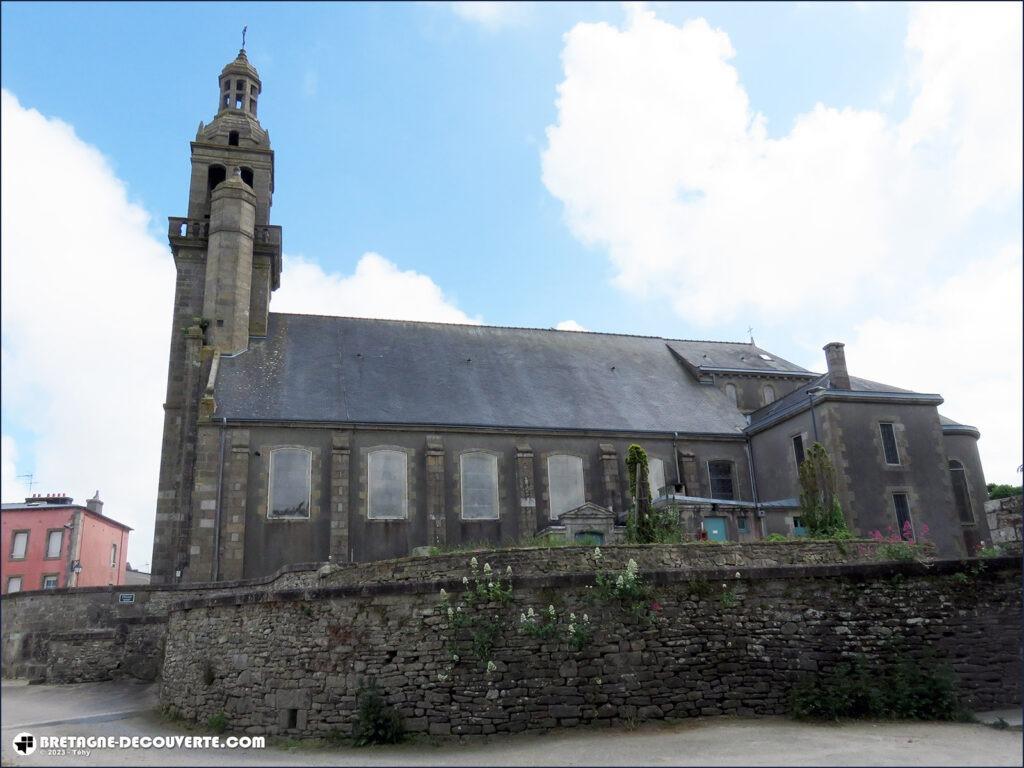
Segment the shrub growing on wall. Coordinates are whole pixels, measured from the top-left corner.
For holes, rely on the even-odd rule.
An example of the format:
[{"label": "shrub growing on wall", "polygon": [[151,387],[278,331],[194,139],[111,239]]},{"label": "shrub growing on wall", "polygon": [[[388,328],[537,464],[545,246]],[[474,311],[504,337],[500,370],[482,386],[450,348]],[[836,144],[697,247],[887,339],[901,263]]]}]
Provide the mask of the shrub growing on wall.
[{"label": "shrub growing on wall", "polygon": [[801,490],[800,499],[801,516],[810,536],[815,537],[836,537],[849,536],[849,531],[836,494],[835,470],[829,457],[823,446],[816,442],[809,448],[804,462],[800,465],[799,474]]},{"label": "shrub growing on wall", "polygon": [[643,448],[635,443],[628,447],[626,461],[629,478],[630,491],[633,503],[633,510],[631,514],[635,519],[636,538],[641,543],[651,543],[653,539],[650,516],[649,478],[648,458]]},{"label": "shrub growing on wall", "polygon": [[401,717],[395,709],[386,703],[376,681],[371,681],[357,692],[357,707],[356,720],[353,730],[353,741],[356,746],[365,746],[373,744],[393,744],[402,740],[404,733]]}]

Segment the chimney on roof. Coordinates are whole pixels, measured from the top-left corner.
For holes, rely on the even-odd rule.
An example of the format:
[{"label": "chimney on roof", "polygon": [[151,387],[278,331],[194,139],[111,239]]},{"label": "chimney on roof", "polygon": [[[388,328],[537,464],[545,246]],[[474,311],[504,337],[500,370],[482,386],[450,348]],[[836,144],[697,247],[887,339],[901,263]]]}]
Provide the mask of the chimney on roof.
[{"label": "chimney on roof", "polygon": [[26,504],[64,504],[69,505],[73,503],[73,498],[63,493],[33,494],[25,499]]},{"label": "chimney on roof", "polygon": [[851,385],[846,362],[843,342],[830,342],[824,346],[830,385],[831,389],[851,390]]},{"label": "chimney on roof", "polygon": [[102,515],[103,503],[99,497],[99,491],[97,490],[93,498],[87,499],[86,506],[88,510],[97,514]]}]

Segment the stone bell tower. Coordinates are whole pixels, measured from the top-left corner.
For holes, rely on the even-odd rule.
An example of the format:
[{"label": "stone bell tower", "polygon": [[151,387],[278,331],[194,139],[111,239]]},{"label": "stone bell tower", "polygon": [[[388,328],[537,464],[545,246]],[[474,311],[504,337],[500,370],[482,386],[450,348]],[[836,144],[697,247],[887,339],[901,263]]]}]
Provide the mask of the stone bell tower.
[{"label": "stone bell tower", "polygon": [[177,271],[152,569],[153,583],[174,583],[181,578],[189,563],[192,498],[198,420],[211,414],[201,412],[201,398],[215,375],[217,357],[246,352],[250,336],[266,336],[271,292],[279,287],[281,267],[281,229],[268,223],[274,186],[274,156],[267,131],[259,124],[257,107],[263,89],[259,76],[243,50],[218,75],[217,112],[210,125],[200,124],[191,148],[191,173],[187,217],[169,218],[169,240]]}]

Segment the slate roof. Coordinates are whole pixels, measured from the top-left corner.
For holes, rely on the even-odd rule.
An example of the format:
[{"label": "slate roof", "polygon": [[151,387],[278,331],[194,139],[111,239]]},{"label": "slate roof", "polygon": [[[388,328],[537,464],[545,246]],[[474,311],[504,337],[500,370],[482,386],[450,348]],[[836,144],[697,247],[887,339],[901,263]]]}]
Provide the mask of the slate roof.
[{"label": "slate roof", "polygon": [[692,365],[708,371],[733,370],[745,370],[755,373],[769,374],[774,373],[792,373],[805,374],[808,378],[815,375],[805,369],[764,350],[751,343],[701,341],[667,340],[668,345],[682,356]]},{"label": "slate roof", "polygon": [[[754,428],[771,419],[776,415],[808,400],[808,390],[815,387],[830,389],[830,375],[826,373],[810,381],[770,404],[759,409],[750,414],[750,427]],[[850,391],[857,392],[896,393],[911,395],[920,393],[857,377],[850,376]]]},{"label": "slate roof", "polygon": [[747,420],[717,387],[698,384],[669,350],[668,343],[692,355],[708,350],[720,360],[739,363],[742,349],[755,358],[760,349],[748,344],[724,344],[609,334],[271,313],[267,338],[251,340],[249,351],[221,359],[215,387],[216,419],[467,426],[641,432],[740,435]]}]

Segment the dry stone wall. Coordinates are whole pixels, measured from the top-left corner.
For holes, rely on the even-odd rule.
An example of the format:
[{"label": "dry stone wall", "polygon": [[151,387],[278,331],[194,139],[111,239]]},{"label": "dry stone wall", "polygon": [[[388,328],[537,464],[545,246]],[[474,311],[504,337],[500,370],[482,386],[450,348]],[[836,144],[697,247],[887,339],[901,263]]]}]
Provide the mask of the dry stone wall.
[{"label": "dry stone wall", "polygon": [[[641,574],[655,586],[653,596],[639,611],[595,596],[594,573],[608,564],[591,562],[589,571],[525,576],[515,569],[512,603],[490,607],[504,619],[487,661],[473,656],[474,629],[448,632],[438,589],[445,588],[458,601],[465,564],[442,581],[399,580],[191,600],[173,607],[170,617],[160,700],[173,712],[198,722],[223,712],[232,731],[313,737],[352,732],[358,687],[375,679],[410,731],[444,735],[512,732],[582,724],[610,724],[657,718],[726,714],[751,715],[783,713],[788,691],[801,676],[827,670],[841,660],[862,653],[872,661],[899,653],[902,657],[937,658],[951,665],[967,706],[979,711],[1020,702],[1021,648],[1021,563],[1015,557],[973,561],[652,570]],[[520,613],[554,607],[561,627],[549,638],[530,636],[517,629]],[[588,613],[594,634],[578,648],[569,642],[565,619],[571,613]]]},{"label": "dry stone wall", "polygon": [[[220,595],[246,595],[270,590],[421,582],[447,578],[454,570],[464,567],[467,555],[437,555],[333,566],[320,563],[292,565],[265,579],[170,586],[142,585],[25,592],[0,598],[2,618],[2,667],[4,677],[24,677],[58,683],[102,680],[125,676],[154,680],[159,676],[169,606],[180,601]],[[844,562],[873,556],[875,542],[843,543],[799,541],[791,542],[719,545],[693,544],[640,547],[619,546],[603,548],[608,562],[622,568],[631,556],[646,570],[754,565],[764,566]],[[589,548],[558,548],[479,553],[502,568],[512,562],[523,576],[569,573],[588,569]],[[133,594],[132,603],[120,603],[121,594]]]}]

